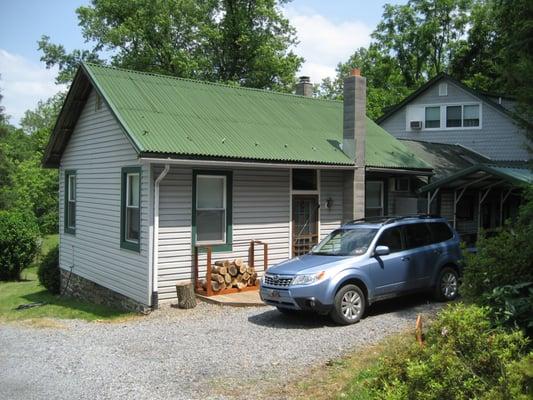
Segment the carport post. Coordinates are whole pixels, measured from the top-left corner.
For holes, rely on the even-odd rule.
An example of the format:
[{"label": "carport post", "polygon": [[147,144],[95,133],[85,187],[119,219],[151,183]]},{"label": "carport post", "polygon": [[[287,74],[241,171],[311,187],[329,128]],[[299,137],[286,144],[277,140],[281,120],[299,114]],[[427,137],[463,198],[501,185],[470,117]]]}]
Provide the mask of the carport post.
[{"label": "carport post", "polygon": [[430,193],[430,191],[428,191],[427,198],[427,214],[430,214],[431,204],[434,199],[438,193],[440,188],[437,188],[433,194],[432,196]]},{"label": "carport post", "polygon": [[500,194],[501,199],[500,197],[501,202],[500,203],[500,226],[503,227],[503,209],[504,203],[507,199],[513,190],[515,188],[510,188],[504,195],[504,192],[502,190]]}]

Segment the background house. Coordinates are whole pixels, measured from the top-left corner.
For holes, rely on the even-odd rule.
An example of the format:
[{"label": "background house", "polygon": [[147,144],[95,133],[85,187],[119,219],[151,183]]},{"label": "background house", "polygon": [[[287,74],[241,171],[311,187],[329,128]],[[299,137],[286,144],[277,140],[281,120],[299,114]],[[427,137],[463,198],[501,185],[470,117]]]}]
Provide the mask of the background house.
[{"label": "background house", "polygon": [[[218,259],[248,256],[249,242],[253,239],[269,243],[269,265],[308,251],[321,238],[345,221],[366,215],[382,215],[395,205],[395,199],[414,198],[414,186],[403,186],[406,178],[431,175],[431,168],[402,144],[365,116],[366,82],[356,74],[346,79],[344,102],[320,100],[308,97],[194,81],[83,63],[75,76],[47,149],[44,164],[60,170],[60,246],[60,266],[64,284],[68,280],[72,294],[129,308],[142,308],[175,297],[175,281],[192,278],[193,248],[198,245],[211,245]],[[298,88],[303,94],[308,83],[304,79]],[[390,187],[391,178],[398,178],[398,187]],[[200,273],[206,273],[202,256]]]},{"label": "background house", "polygon": [[491,229],[499,227],[504,220],[515,215],[520,201],[520,185],[533,182],[532,175],[527,165],[530,155],[528,150],[531,146],[526,137],[524,123],[515,113],[516,104],[512,98],[488,94],[473,90],[445,74],[440,74],[429,81],[397,105],[391,108],[377,121],[382,127],[404,143],[408,148],[433,167],[435,174],[431,179],[431,184],[420,187],[418,191],[426,201],[420,201],[420,209],[430,210],[448,218],[467,241],[474,241],[480,228]]}]

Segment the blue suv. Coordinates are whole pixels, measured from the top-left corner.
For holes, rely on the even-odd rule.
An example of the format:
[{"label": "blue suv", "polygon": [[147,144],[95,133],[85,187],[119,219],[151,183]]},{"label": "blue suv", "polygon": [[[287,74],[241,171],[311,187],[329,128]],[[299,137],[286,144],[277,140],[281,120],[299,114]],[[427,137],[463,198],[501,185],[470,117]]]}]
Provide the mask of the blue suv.
[{"label": "blue suv", "polygon": [[330,315],[334,321],[340,324],[350,324],[358,322],[364,314],[366,307],[377,301],[416,291],[433,290],[436,298],[441,301],[454,300],[458,294],[461,255],[459,235],[451,228],[444,218],[436,216],[421,215],[357,220],[350,222],[335,230],[307,254],[278,264],[268,269],[261,282],[260,296],[265,303],[277,307],[280,312],[289,313],[300,310],[307,310]]}]

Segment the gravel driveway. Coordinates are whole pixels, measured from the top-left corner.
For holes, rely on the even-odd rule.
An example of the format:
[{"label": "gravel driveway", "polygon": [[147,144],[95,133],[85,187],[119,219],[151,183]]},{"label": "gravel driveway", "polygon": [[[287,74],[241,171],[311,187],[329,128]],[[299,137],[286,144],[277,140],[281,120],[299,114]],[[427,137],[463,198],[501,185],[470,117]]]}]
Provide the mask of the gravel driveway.
[{"label": "gravel driveway", "polygon": [[[120,323],[90,323],[79,321],[60,321],[60,326],[53,328],[34,328],[23,325],[8,324],[0,327],[0,399],[202,399],[249,398],[260,395],[265,386],[273,386],[295,378],[309,367],[336,357],[349,350],[379,341],[386,336],[412,326],[418,313],[433,313],[439,308],[438,304],[428,303],[427,297],[418,296],[379,304],[372,308],[368,316],[356,325],[344,327],[334,326],[328,319],[312,315],[287,317],[270,307],[246,308],[227,308],[203,303],[193,310],[180,310],[168,307],[149,316]],[[239,390],[241,380],[246,382],[246,391]]]}]

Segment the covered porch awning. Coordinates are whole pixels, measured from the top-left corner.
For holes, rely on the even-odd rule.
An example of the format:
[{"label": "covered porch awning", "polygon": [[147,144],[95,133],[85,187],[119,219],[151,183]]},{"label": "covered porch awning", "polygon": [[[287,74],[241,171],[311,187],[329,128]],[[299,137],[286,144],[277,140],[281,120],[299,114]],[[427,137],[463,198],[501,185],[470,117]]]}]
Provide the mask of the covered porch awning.
[{"label": "covered porch awning", "polygon": [[[529,169],[525,163],[512,163],[507,165],[499,164],[495,165],[481,164],[477,164],[430,183],[420,188],[418,192],[427,194],[427,201],[428,213],[433,201],[441,189],[452,190],[454,195],[453,202],[453,210],[454,214],[453,223],[455,229],[456,223],[456,212],[458,203],[467,189],[478,191],[478,213],[480,212],[481,206],[491,191],[497,189],[500,193],[500,214],[503,214],[503,206],[508,197],[513,191],[518,190],[524,185],[533,184],[533,172]],[[477,219],[479,224],[480,218]]]}]

